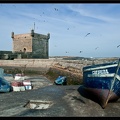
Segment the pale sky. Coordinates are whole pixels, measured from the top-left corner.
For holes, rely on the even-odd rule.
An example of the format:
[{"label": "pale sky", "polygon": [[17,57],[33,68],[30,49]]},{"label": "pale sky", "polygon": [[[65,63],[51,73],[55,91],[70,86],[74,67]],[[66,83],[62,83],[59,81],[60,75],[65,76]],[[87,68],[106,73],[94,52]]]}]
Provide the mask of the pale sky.
[{"label": "pale sky", "polygon": [[43,34],[46,35],[50,32],[49,47],[49,56],[67,56],[90,57],[119,57],[120,55],[120,4],[110,3],[104,4],[106,3],[75,3],[28,3],[21,3],[17,4],[11,3],[0,3],[0,50],[5,51],[12,51],[13,49],[12,43],[11,32],[14,32],[14,34],[21,34],[30,33],[32,28],[33,30],[34,28],[34,22],[35,24],[35,33]]}]

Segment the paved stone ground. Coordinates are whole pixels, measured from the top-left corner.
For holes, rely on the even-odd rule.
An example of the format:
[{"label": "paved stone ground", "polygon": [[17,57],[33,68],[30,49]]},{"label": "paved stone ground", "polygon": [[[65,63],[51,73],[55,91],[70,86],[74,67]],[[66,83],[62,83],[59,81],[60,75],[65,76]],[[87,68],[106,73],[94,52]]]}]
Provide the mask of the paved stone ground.
[{"label": "paved stone ground", "polygon": [[[34,89],[30,90],[22,91],[18,92],[0,93],[1,94],[0,101],[0,116],[2,116],[9,117],[7,116],[21,117],[25,116],[26,117],[120,117],[120,100],[114,103],[108,103],[107,107],[104,109],[96,102],[84,97],[80,94],[78,90],[80,87],[80,85],[69,85],[63,86],[57,85],[53,85],[53,83],[45,77],[43,76],[26,76],[27,80],[28,79],[32,82],[33,88]],[[33,100],[50,101],[53,103],[51,107],[46,109],[34,109],[26,108],[25,106],[29,100]],[[4,78],[10,82],[13,80],[12,76],[7,76]]]}]

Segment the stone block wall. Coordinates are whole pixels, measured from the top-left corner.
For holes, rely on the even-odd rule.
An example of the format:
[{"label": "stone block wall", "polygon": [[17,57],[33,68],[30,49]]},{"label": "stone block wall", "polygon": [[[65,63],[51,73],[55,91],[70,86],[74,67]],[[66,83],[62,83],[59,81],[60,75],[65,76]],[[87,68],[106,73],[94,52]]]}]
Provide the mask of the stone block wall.
[{"label": "stone block wall", "polygon": [[12,53],[12,51],[0,51],[0,59],[9,59],[9,57]]},{"label": "stone block wall", "polygon": [[[4,66],[18,67],[22,67],[26,66],[26,68],[37,68],[35,69],[42,68],[46,68],[46,70],[47,70],[52,67],[61,68],[59,69],[71,71],[77,73],[82,73],[82,69],[84,66],[91,65],[93,64],[91,60],[90,61],[84,60],[66,60],[56,59],[58,60],[54,59],[15,59],[13,60],[0,60],[0,65],[1,67]],[[116,60],[117,59],[109,59],[111,60],[103,59],[98,59],[100,60],[95,60],[94,63],[96,64],[100,63],[109,62]]]},{"label": "stone block wall", "polygon": [[24,48],[26,52],[32,52],[32,38],[31,34],[22,34],[20,35],[14,35],[13,42],[13,52],[24,52]]},{"label": "stone block wall", "polygon": [[33,55],[35,56],[36,55],[37,57],[37,54],[39,58],[48,58],[48,50],[49,52],[48,48],[48,44],[49,42],[48,41],[49,39],[47,35],[43,35],[35,33],[34,32],[34,37],[32,39],[33,49],[32,47],[33,51]]}]

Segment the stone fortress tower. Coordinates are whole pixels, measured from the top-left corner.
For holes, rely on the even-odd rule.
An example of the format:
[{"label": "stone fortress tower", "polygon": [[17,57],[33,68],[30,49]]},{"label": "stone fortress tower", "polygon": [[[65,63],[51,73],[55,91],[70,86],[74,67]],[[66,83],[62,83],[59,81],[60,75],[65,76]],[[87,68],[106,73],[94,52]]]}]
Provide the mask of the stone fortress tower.
[{"label": "stone fortress tower", "polygon": [[15,55],[17,55],[17,58],[45,58],[45,59],[49,58],[49,43],[50,35],[49,33],[46,35],[35,33],[34,34],[34,30],[31,30],[31,33],[23,34],[16,34],[15,36],[14,32],[12,32],[11,37],[13,41],[13,49],[12,53]]}]

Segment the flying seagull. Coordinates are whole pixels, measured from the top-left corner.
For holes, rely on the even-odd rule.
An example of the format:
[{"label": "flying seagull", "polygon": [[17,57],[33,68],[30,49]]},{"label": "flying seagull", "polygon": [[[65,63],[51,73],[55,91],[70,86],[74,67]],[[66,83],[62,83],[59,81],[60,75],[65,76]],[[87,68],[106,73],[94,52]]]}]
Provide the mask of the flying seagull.
[{"label": "flying seagull", "polygon": [[89,35],[91,33],[87,33],[85,37]]},{"label": "flying seagull", "polygon": [[80,53],[82,52],[81,50]]},{"label": "flying seagull", "polygon": [[17,7],[15,5],[12,6]]},{"label": "flying seagull", "polygon": [[57,11],[59,10],[57,8],[53,8]]},{"label": "flying seagull", "polygon": [[100,47],[96,47],[95,50],[96,50]]},{"label": "flying seagull", "polygon": [[117,47],[118,48],[120,45],[117,46]]}]

